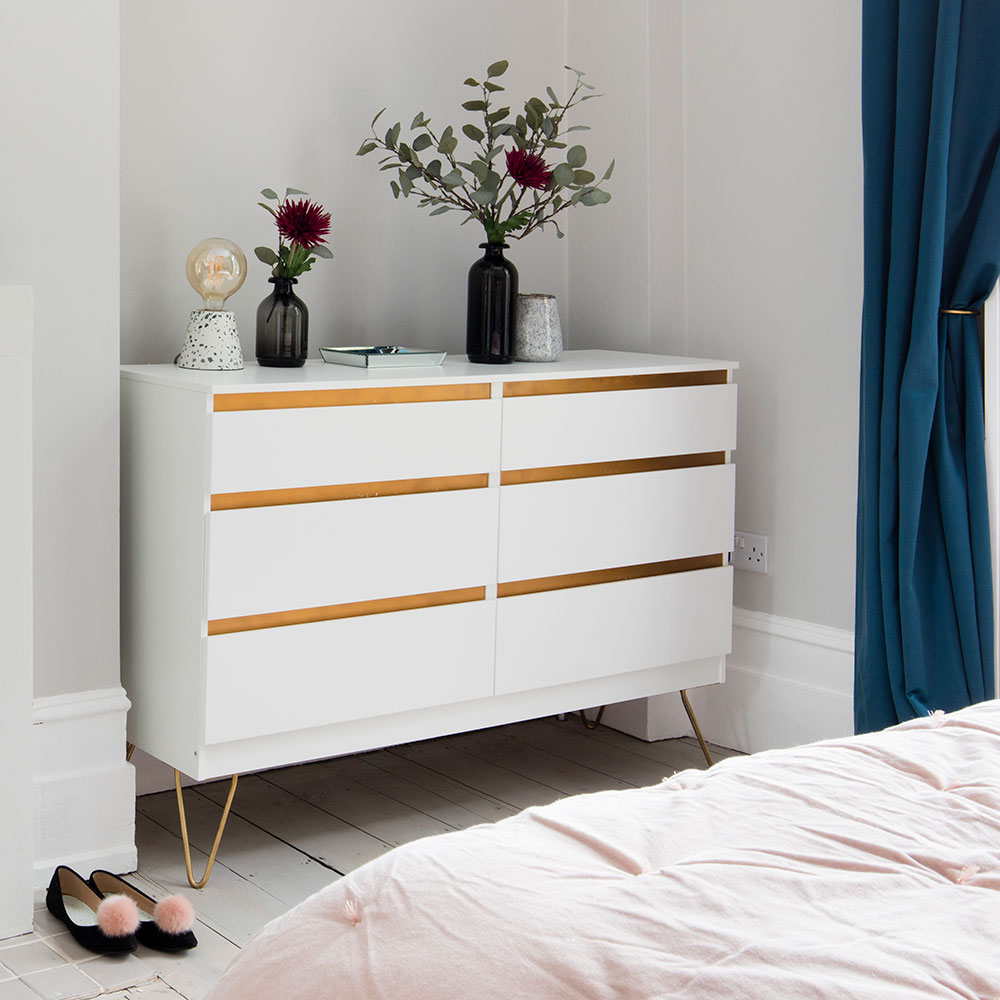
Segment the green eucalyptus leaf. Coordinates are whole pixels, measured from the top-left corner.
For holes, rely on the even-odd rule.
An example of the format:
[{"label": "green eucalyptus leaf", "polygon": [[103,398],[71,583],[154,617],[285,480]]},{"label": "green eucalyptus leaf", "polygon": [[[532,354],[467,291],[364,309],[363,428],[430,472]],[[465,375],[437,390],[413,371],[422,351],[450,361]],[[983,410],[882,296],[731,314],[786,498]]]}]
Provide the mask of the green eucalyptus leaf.
[{"label": "green eucalyptus leaf", "polygon": [[501,179],[500,175],[496,171],[489,170],[485,177],[481,182],[483,187],[495,190],[498,190]]},{"label": "green eucalyptus leaf", "polygon": [[440,177],[442,170],[442,161],[436,158],[426,165],[426,172],[435,177]]},{"label": "green eucalyptus leaf", "polygon": [[269,188],[264,188],[266,189],[262,189],[260,193],[266,198],[273,200],[279,200],[279,197],[276,192]]},{"label": "green eucalyptus leaf", "polygon": [[414,138],[412,142],[412,148],[418,152],[431,146],[433,141],[430,135],[426,133],[421,133]]},{"label": "green eucalyptus leaf", "polygon": [[591,184],[595,181],[596,177],[592,172],[580,169],[582,170],[575,170],[573,174],[573,184],[583,186]]},{"label": "green eucalyptus leaf", "polygon": [[487,188],[483,187],[470,193],[470,197],[474,202],[484,207],[493,204],[497,197],[497,190],[493,188]]},{"label": "green eucalyptus leaf", "polygon": [[575,145],[568,150],[566,157],[566,161],[568,165],[574,168],[582,167],[586,162],[587,156],[586,149],[581,145]]},{"label": "green eucalyptus leaf", "polygon": [[377,148],[377,143],[373,141],[369,140],[362,143],[358,150],[356,155],[361,156],[366,155]]},{"label": "green eucalyptus leaf", "polygon": [[503,146],[497,145],[491,148],[483,159],[490,164],[503,150]]},{"label": "green eucalyptus leaf", "polygon": [[286,190],[286,198],[292,195],[300,195],[307,196],[309,193],[295,188],[287,187]]},{"label": "green eucalyptus leaf", "polygon": [[279,258],[271,248],[262,246],[255,248],[254,252],[257,258],[267,265],[272,266],[279,262]]},{"label": "green eucalyptus leaf", "polygon": [[580,199],[581,203],[586,206],[592,206],[609,202],[611,199],[611,195],[599,189],[594,188],[583,193]]},{"label": "green eucalyptus leaf", "polygon": [[486,120],[492,125],[501,121],[510,114],[510,107],[504,107],[487,115]]},{"label": "green eucalyptus leaf", "polygon": [[505,90],[505,87],[488,80],[483,83],[484,87],[489,91],[493,93]]},{"label": "green eucalyptus leaf", "polygon": [[467,110],[472,111],[481,111],[486,109],[486,103],[482,100],[476,99],[463,102],[462,107]]},{"label": "green eucalyptus leaf", "polygon": [[273,216],[277,217],[277,212],[270,206],[262,202],[258,202],[258,205],[263,208],[267,211]]},{"label": "green eucalyptus leaf", "polygon": [[460,169],[456,168],[441,178],[442,184],[450,188],[463,185],[466,181]]},{"label": "green eucalyptus leaf", "polygon": [[401,127],[400,123],[397,123],[388,130],[385,137],[385,146],[392,150],[395,150]]},{"label": "green eucalyptus leaf", "polygon": [[540,99],[536,97],[533,97],[528,100],[527,105],[533,108],[541,118],[543,117],[548,113],[549,109],[547,105]]},{"label": "green eucalyptus leaf", "polygon": [[551,86],[547,86],[546,91],[551,103],[551,108],[556,108],[560,106],[560,103],[556,95]]},{"label": "green eucalyptus leaf", "polygon": [[562,205],[563,201],[562,197],[559,195],[555,195],[552,200],[552,206],[553,210],[557,210]]},{"label": "green eucalyptus leaf", "polygon": [[489,173],[489,167],[487,163],[481,160],[475,160],[468,166],[480,184],[484,183]]},{"label": "green eucalyptus leaf", "polygon": [[528,127],[526,119],[523,115],[518,115],[515,121],[515,127],[517,131],[522,137],[525,136],[528,131]]},{"label": "green eucalyptus leaf", "polygon": [[391,162],[388,162],[384,165],[380,167],[380,172],[382,171],[393,170],[397,169],[400,165],[397,159],[393,158]]},{"label": "green eucalyptus leaf", "polygon": [[420,167],[412,163],[405,171],[406,175],[412,180],[415,180],[423,175]]},{"label": "green eucalyptus leaf", "polygon": [[399,183],[404,197],[408,197],[413,189],[413,182],[406,172],[401,171],[399,175]]},{"label": "green eucalyptus leaf", "polygon": [[578,78],[583,76],[586,74],[568,65],[564,65],[564,68],[574,73]]},{"label": "green eucalyptus leaf", "polygon": [[574,172],[572,167],[565,163],[560,163],[554,169],[552,175],[552,180],[556,186],[562,187],[572,183]]},{"label": "green eucalyptus leaf", "polygon": [[452,210],[451,206],[443,205],[437,208],[436,208],[429,213],[430,216],[434,216],[439,215]]},{"label": "green eucalyptus leaf", "polygon": [[528,127],[531,131],[535,131],[539,129],[543,118],[532,106],[525,106],[525,119]]},{"label": "green eucalyptus leaf", "polygon": [[410,129],[416,129],[424,124],[424,118],[422,110],[415,116],[410,125]]},{"label": "green eucalyptus leaf", "polygon": [[607,180],[611,178],[615,165],[615,160],[613,159],[610,164],[603,176],[602,180]]},{"label": "green eucalyptus leaf", "polygon": [[390,186],[393,192],[394,199],[398,199],[400,195],[400,188],[398,184],[394,180],[390,182]]},{"label": "green eucalyptus leaf", "polygon": [[566,132],[570,132],[584,130],[590,130],[590,126],[584,125],[575,125],[565,129]]},{"label": "green eucalyptus leaf", "polygon": [[[604,94],[599,94],[595,93],[581,96],[579,99],[581,102],[592,99],[605,96]],[[588,84],[584,84],[584,86],[589,86]]]},{"label": "green eucalyptus leaf", "polygon": [[546,116],[542,121],[541,129],[543,134],[546,138],[550,138],[554,136],[556,131],[555,125],[553,121],[550,117]]},{"label": "green eucalyptus leaf", "polygon": [[332,259],[334,255],[330,249],[326,246],[321,244],[313,247],[311,252],[324,259]]},{"label": "green eucalyptus leaf", "polygon": [[457,148],[458,144],[458,138],[451,136],[446,140],[442,140],[438,147],[438,151],[447,156],[451,156]]},{"label": "green eucalyptus leaf", "polygon": [[465,85],[473,87],[479,87],[480,83],[473,78],[469,77],[464,82]]},{"label": "green eucalyptus leaf", "polygon": [[508,60],[500,60],[493,63],[488,67],[487,72],[488,77],[498,77],[504,74],[508,68],[509,64]]},{"label": "green eucalyptus leaf", "polygon": [[485,133],[474,125],[470,124],[463,125],[463,133],[469,138],[477,142],[481,142],[485,137]]},{"label": "green eucalyptus leaf", "polygon": [[383,113],[385,112],[386,108],[382,108],[376,115],[373,119],[371,123],[371,127],[373,130],[376,123]]},{"label": "green eucalyptus leaf", "polygon": [[557,223],[553,220],[551,220],[554,227],[556,231],[557,237],[559,239],[564,239],[564,234],[559,227]]},{"label": "green eucalyptus leaf", "polygon": [[409,146],[405,143],[400,143],[398,150],[398,157],[400,161],[408,163],[412,161],[412,154]]},{"label": "green eucalyptus leaf", "polygon": [[562,142],[549,140],[544,145],[544,149],[565,149],[567,146],[567,144]]}]

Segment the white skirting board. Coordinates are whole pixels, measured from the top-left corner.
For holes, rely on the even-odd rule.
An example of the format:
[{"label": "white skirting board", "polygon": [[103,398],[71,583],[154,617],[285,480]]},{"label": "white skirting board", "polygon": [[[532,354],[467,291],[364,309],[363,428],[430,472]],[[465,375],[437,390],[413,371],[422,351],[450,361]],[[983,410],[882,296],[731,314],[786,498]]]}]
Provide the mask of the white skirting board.
[{"label": "white skirting board", "polygon": [[[734,607],[732,652],[727,658],[725,683],[690,690],[689,697],[703,734],[708,742],[749,753],[853,734],[853,692],[854,634],[848,631]],[[693,733],[678,695],[668,694],[607,707],[604,724],[647,740],[659,740]]]},{"label": "white skirting board", "polygon": [[56,865],[67,864],[87,877],[94,868],[105,868],[115,872],[135,871],[137,860],[134,835],[135,799],[134,769],[125,759],[125,722],[130,703],[121,687],[80,692],[35,699],[33,715],[34,808],[34,888],[46,886]]}]

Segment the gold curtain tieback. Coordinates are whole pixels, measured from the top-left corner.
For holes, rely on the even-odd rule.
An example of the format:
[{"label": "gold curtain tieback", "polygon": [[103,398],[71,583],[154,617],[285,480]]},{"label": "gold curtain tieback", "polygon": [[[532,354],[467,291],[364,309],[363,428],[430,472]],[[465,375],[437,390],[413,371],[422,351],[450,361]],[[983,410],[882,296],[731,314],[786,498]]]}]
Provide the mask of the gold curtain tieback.
[{"label": "gold curtain tieback", "polygon": [[948,309],[943,308],[939,310],[939,315],[968,315],[973,316],[980,315],[981,311],[982,310]]}]

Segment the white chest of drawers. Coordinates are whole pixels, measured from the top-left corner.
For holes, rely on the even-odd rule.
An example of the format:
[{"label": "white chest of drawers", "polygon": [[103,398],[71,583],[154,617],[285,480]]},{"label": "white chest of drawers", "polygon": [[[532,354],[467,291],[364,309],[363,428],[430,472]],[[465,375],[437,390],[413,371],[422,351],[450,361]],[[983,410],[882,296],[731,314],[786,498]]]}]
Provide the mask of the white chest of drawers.
[{"label": "white chest of drawers", "polygon": [[164,365],[122,368],[123,676],[132,704],[128,739],[186,774],[201,779],[366,749],[721,681],[731,636],[731,593],[736,395],[731,363],[594,351],[568,352],[555,364],[487,367],[449,358],[441,367],[367,371],[313,362],[292,371],[251,367],[239,372],[191,372]]}]

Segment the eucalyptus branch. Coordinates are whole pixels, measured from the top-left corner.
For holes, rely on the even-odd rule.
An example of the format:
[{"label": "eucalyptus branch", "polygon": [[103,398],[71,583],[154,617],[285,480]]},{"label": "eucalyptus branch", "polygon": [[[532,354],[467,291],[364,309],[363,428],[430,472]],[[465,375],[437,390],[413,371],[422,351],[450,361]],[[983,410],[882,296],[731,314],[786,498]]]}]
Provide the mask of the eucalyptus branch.
[{"label": "eucalyptus branch", "polygon": [[[511,119],[509,107],[494,110],[494,94],[505,89],[494,81],[509,68],[506,59],[490,64],[483,82],[468,77],[464,83],[478,91],[479,97],[463,102],[464,110],[482,112],[483,128],[470,123],[461,127],[461,132],[476,145],[469,160],[457,157],[458,138],[450,125],[438,136],[421,111],[409,126],[416,135],[409,144],[400,140],[401,123],[394,124],[382,138],[374,129],[383,111],[372,120],[371,137],[362,143],[358,156],[380,149],[390,154],[379,161],[381,170],[398,170],[398,178],[389,180],[395,198],[416,195],[421,207],[429,207],[432,215],[457,210],[481,222],[490,242],[501,242],[508,237],[519,239],[552,221],[559,237],[563,235],[554,218],[578,203],[587,207],[608,202],[611,196],[599,186],[611,177],[614,160],[600,180],[586,167],[587,151],[581,144],[569,145],[562,135],[566,116],[583,101],[600,95],[582,95],[583,89],[594,90],[575,69],[576,79],[565,102],[548,86],[549,104],[534,96],[524,103],[524,112]],[[418,154],[432,146],[450,168],[447,172],[434,157],[425,165]],[[513,143],[506,151],[506,162],[495,166],[505,136]],[[575,131],[586,126],[574,126],[566,131]]]}]

